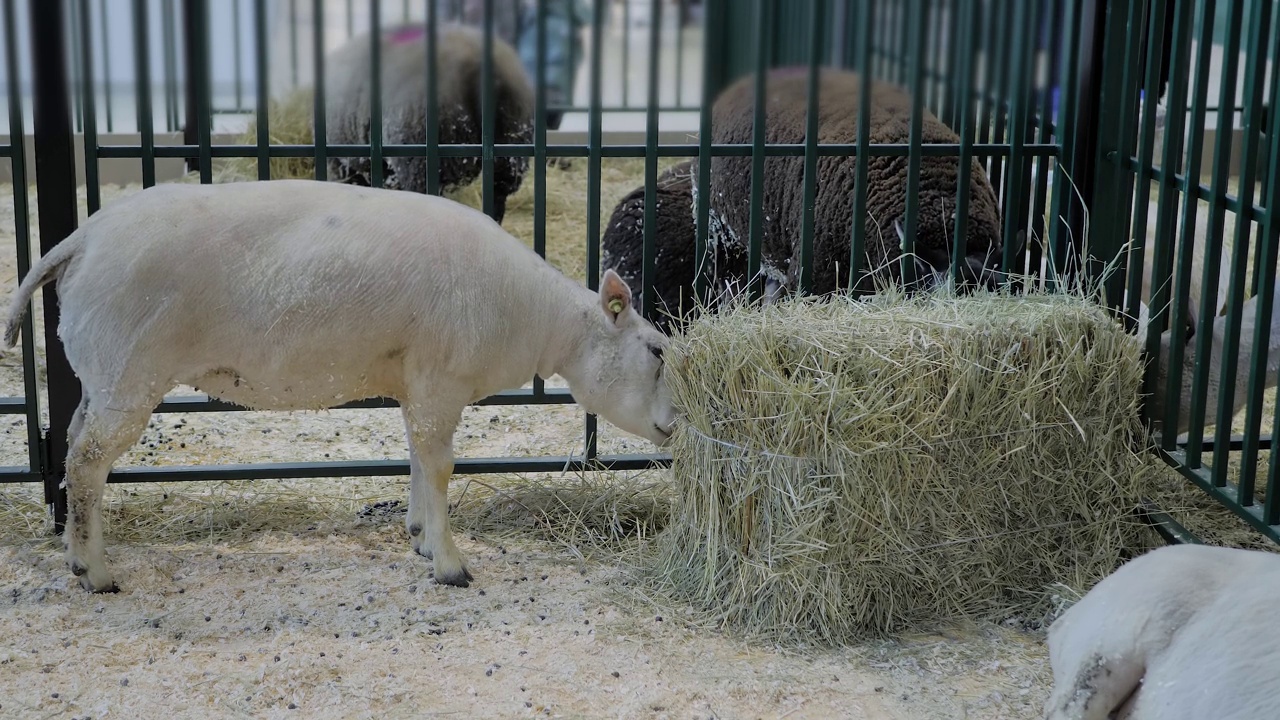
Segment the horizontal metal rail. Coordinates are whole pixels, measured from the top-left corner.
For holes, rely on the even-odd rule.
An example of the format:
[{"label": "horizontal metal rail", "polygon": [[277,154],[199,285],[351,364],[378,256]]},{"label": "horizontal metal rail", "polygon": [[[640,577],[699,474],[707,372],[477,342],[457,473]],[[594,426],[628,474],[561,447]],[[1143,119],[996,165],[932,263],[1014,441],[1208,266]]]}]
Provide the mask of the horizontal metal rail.
[{"label": "horizontal metal rail", "polygon": [[[257,157],[261,154],[258,145],[215,145],[208,148],[213,158]],[[280,145],[266,146],[267,155],[277,158],[313,158],[317,149],[312,145]],[[155,145],[151,155],[156,158],[192,158],[200,156],[201,147],[192,145]],[[480,144],[438,145],[439,157],[480,157],[487,150]],[[143,157],[142,147],[122,146],[98,146],[97,157],[105,159],[138,159]],[[614,158],[646,157],[646,145],[612,145],[600,148],[601,157]],[[326,150],[329,157],[371,157],[370,145],[327,144]],[[382,157],[417,157],[427,154],[427,145],[386,145],[381,146]],[[493,144],[491,153],[498,157],[534,157],[535,145]],[[545,151],[548,157],[588,157],[591,151],[588,145],[547,145]],[[771,144],[761,148],[767,157],[804,157],[805,144]],[[700,150],[697,144],[659,145],[656,152],[659,157],[697,157]],[[869,155],[879,157],[907,157],[910,151],[909,144],[871,144]],[[751,157],[752,145],[712,144],[712,155],[720,157]],[[961,144],[923,144],[920,154],[925,157],[959,156]],[[1011,146],[991,143],[974,143],[971,150],[976,156],[1001,157],[1011,154]],[[816,147],[818,156],[856,156],[857,144],[821,144]],[[1021,152],[1042,157],[1057,157],[1060,148],[1052,144],[1037,143],[1022,145]]]},{"label": "horizontal metal rail", "polygon": [[[108,477],[108,483],[134,483],[215,480],[303,479],[337,477],[370,477],[408,475],[410,471],[408,459],[394,460],[310,462],[146,467],[114,469]],[[627,455],[601,455],[592,460],[571,456],[555,456],[512,458],[456,458],[454,465],[454,474],[483,474],[537,472],[570,472],[607,470],[624,471],[670,466],[671,456],[631,454]]]},{"label": "horizontal metal rail", "polygon": [[[530,389],[520,389],[500,392],[475,402],[471,406],[495,406],[561,404],[571,404],[576,402],[570,392],[564,389],[547,389],[540,392]],[[202,395],[168,397],[153,411],[163,413],[242,411],[253,411],[255,410]],[[396,401],[388,398],[368,398],[335,406],[328,409],[375,409],[400,407]]]},{"label": "horizontal metal rail", "polygon": [[1246,505],[1239,502],[1239,492],[1235,484],[1229,481],[1221,486],[1215,485],[1208,466],[1193,468],[1188,464],[1188,457],[1184,450],[1167,450],[1160,448],[1156,451],[1164,461],[1197,486],[1212,498],[1241,518],[1273,542],[1280,543],[1280,525],[1270,525],[1264,519],[1262,506],[1256,503]]}]

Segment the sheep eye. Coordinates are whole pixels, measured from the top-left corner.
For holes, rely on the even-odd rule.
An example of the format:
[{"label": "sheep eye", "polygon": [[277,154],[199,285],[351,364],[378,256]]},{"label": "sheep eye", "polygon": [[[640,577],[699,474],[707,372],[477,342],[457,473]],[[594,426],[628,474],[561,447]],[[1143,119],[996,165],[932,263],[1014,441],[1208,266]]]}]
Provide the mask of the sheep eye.
[{"label": "sheep eye", "polygon": [[663,352],[662,347],[652,346],[649,348],[652,355],[660,361],[661,361],[663,356]]}]

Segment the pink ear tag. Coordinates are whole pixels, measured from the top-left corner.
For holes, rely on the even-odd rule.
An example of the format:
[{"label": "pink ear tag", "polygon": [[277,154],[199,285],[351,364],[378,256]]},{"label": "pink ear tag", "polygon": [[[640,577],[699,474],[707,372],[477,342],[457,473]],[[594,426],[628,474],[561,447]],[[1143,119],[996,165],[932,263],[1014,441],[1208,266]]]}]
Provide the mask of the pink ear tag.
[{"label": "pink ear tag", "polygon": [[397,30],[387,34],[387,41],[393,44],[402,44],[412,42],[425,36],[426,32],[424,28],[412,27]]}]

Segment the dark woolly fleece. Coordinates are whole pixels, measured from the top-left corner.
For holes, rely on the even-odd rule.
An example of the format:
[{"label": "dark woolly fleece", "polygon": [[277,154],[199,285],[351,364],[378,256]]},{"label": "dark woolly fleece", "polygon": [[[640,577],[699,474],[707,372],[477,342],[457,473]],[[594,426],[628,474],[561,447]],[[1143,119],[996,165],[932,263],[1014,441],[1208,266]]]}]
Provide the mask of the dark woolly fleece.
[{"label": "dark woolly fleece", "polygon": [[[481,109],[483,36],[479,29],[456,24],[439,27],[440,40],[437,51],[438,127],[440,145],[482,143]],[[387,144],[420,144],[426,142],[426,31],[421,25],[403,25],[383,30],[381,51],[383,124],[382,141]],[[326,135],[330,144],[364,144],[369,142],[370,36],[365,33],[332,52],[327,60],[326,91],[327,96]],[[493,43],[495,106],[495,144],[525,144],[533,142],[533,90],[517,54],[510,45],[495,36]],[[425,157],[397,157],[383,159],[384,187],[423,193],[427,191]],[[507,198],[520,188],[530,159],[522,157],[496,157],[494,171],[495,220],[502,222]],[[466,185],[482,174],[480,157],[449,157],[439,161],[439,181],[442,192]],[[369,158],[329,158],[328,171],[331,180],[367,185],[370,181]]]},{"label": "dark woolly fleece", "polygon": [[[853,157],[821,157],[818,163],[812,291],[824,294],[848,285],[855,161]],[[796,290],[800,265],[804,163],[802,156],[765,160],[762,265],[782,271],[785,290]],[[871,157],[869,163],[869,188],[865,224],[866,254],[861,273],[880,268],[881,277],[898,278],[900,247],[895,220],[904,226],[908,157]],[[928,265],[943,270],[949,267],[950,239],[953,234],[959,166],[956,157],[924,157],[921,165],[915,253]],[[750,157],[712,158],[711,211],[722,219],[729,241],[745,248],[749,230],[752,173]],[[807,103],[807,68],[773,70],[767,79],[766,128],[767,143],[802,144],[805,139]],[[860,81],[854,72],[825,68],[820,74],[819,143],[855,143]],[[979,161],[973,160],[967,244],[970,265],[981,267],[988,257],[997,269],[1002,245],[997,199]],[[747,75],[723,91],[713,107],[713,142],[750,145],[753,131],[754,76]],[[872,88],[871,143],[907,143],[909,138],[911,97],[899,87],[876,82]],[[923,143],[958,143],[958,135],[928,112],[923,119]],[[858,289],[874,290],[870,273],[860,278]]]},{"label": "dark woolly fleece", "polygon": [[[693,317],[694,296],[696,227],[691,200],[692,182],[691,163],[686,161],[667,170],[659,176],[656,191],[655,265],[656,270],[654,311],[647,316],[664,332],[671,332]],[[602,241],[602,268],[615,270],[629,286],[637,297],[637,306],[641,306],[645,200],[645,186],[640,186],[623,198],[615,208],[604,231]],[[731,248],[730,252],[714,252],[707,274],[712,288],[722,284],[725,279],[742,279],[747,272],[747,257]],[[681,319],[672,322],[671,315]]]}]

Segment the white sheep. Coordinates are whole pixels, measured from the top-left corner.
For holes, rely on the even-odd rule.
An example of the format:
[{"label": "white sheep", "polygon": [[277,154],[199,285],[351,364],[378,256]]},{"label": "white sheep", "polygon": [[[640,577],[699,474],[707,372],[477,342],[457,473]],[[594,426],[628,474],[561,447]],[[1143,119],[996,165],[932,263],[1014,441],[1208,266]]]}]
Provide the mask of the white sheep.
[{"label": "white sheep", "polygon": [[634,310],[629,287],[613,271],[604,273],[599,294],[573,282],[479,211],[435,196],[304,180],[282,180],[212,185],[167,184],[153,187],[103,208],[35,264],[12,299],[5,341],[12,348],[33,291],[57,280],[61,307],[59,334],[84,393],[69,430],[67,560],[86,590],[107,591],[115,587],[105,559],[100,516],[104,484],[113,462],[138,440],[156,404],[176,385],[189,385],[218,398],[259,410],[319,409],[369,397],[389,397],[400,402],[409,440],[411,473],[407,527],[415,551],[433,560],[437,582],[465,587],[472,577],[452,539],[445,496],[453,465],[452,435],[466,405],[504,389],[520,387],[533,376],[562,375],[579,405],[630,432],[664,446],[675,418],[663,373],[664,336]]},{"label": "white sheep", "polygon": [[[1258,299],[1256,295],[1244,301],[1241,310],[1241,331],[1239,337],[1235,384],[1231,389],[1233,416],[1245,407],[1254,349],[1254,334],[1257,323]],[[1205,427],[1215,426],[1228,316],[1216,316],[1209,331],[1212,336],[1205,409]],[[1180,386],[1180,399],[1177,432],[1180,436],[1189,429],[1192,385],[1196,363],[1197,334],[1205,331],[1194,327],[1184,346],[1184,357]],[[1173,333],[1167,329],[1161,336],[1160,362],[1157,371],[1157,385],[1155,394],[1148,399],[1155,428],[1160,429],[1163,423],[1169,364]],[[1276,292],[1273,299],[1269,341],[1266,350],[1264,388],[1276,387],[1277,374],[1280,369],[1280,292]],[[1138,321],[1138,339],[1145,343],[1148,313],[1144,304],[1140,309]]]},{"label": "white sheep", "polygon": [[1269,619],[1280,593],[1280,556],[1267,552],[1195,545],[1163,547],[1130,561],[1101,582],[1051,625],[1047,636],[1055,687],[1045,706],[1045,720],[1269,720],[1280,717],[1280,627]]}]

